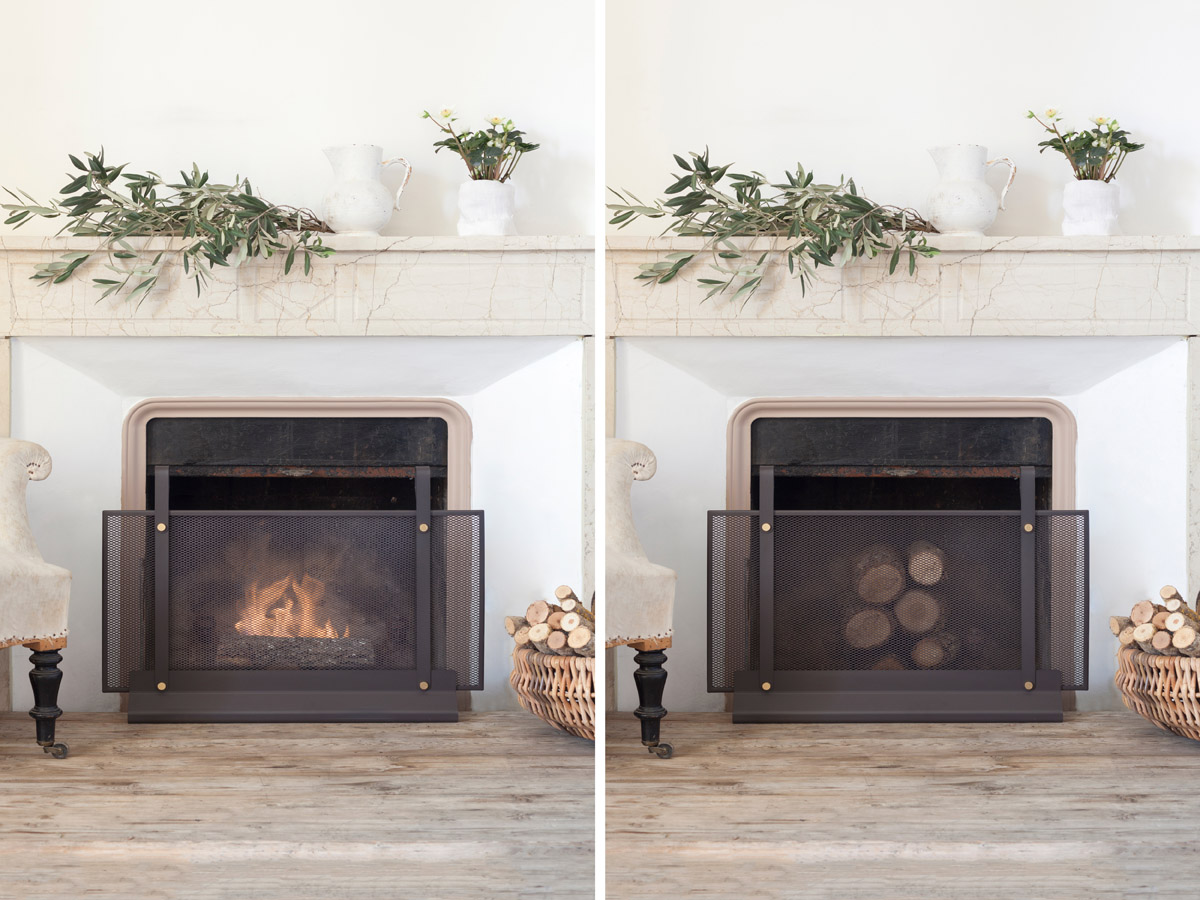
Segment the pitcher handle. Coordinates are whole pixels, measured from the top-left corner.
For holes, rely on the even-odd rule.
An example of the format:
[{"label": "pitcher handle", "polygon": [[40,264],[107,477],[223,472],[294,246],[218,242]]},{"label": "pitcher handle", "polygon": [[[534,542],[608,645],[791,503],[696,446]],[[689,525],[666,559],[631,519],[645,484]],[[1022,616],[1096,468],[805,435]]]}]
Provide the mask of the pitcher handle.
[{"label": "pitcher handle", "polygon": [[385,168],[393,164],[402,164],[405,168],[405,174],[402,183],[398,189],[395,197],[394,208],[399,210],[400,197],[410,178],[412,173],[412,165],[404,158],[398,157],[381,162],[381,166]]},{"label": "pitcher handle", "polygon": [[999,210],[1005,210],[1005,197],[1015,178],[1016,170],[1016,166],[1010,158],[1006,157],[999,157],[988,161],[984,164],[989,168],[995,165],[1002,164],[1007,164],[1010,168],[1010,174],[1006,183],[1000,194],[999,203]]}]

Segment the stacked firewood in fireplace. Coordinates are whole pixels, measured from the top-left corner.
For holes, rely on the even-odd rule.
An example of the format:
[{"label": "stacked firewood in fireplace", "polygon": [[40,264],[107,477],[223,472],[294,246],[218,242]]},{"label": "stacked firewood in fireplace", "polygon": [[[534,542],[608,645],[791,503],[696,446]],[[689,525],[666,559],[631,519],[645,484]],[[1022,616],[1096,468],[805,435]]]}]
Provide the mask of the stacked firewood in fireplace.
[{"label": "stacked firewood in fireplace", "polygon": [[593,609],[588,609],[568,585],[561,585],[554,591],[555,601],[539,600],[530,604],[524,616],[505,616],[505,628],[518,647],[530,647],[544,653],[562,656],[595,657],[595,618]]},{"label": "stacked firewood in fireplace", "polygon": [[1011,668],[1013,652],[1019,641],[1019,620],[1011,604],[996,596],[995,585],[1012,575],[989,560],[974,559],[965,540],[951,534],[940,541],[925,539],[890,544],[876,543],[857,550],[823,556],[819,550],[792,568],[806,576],[775,580],[775,667],[790,670],[886,670],[989,669]]},{"label": "stacked firewood in fireplace", "polygon": [[[1109,620],[1110,628],[1123,647],[1136,647],[1147,653],[1156,655],[1200,657],[1200,612],[1189,606],[1174,586],[1167,585],[1160,589],[1158,600],[1147,599],[1134,604],[1129,616],[1112,616]],[[1200,595],[1196,601],[1200,605]]]},{"label": "stacked firewood in fireplace", "polygon": [[894,653],[885,654],[871,667],[875,669],[903,669],[913,665],[925,669],[949,666],[962,651],[963,635],[947,628],[949,611],[942,587],[947,574],[947,558],[943,549],[928,541],[918,540],[902,551],[881,543],[868,547],[851,559],[850,574],[856,602],[845,612],[843,634],[846,646],[852,651],[866,651],[892,644],[894,638],[902,634],[912,640],[907,660]]}]

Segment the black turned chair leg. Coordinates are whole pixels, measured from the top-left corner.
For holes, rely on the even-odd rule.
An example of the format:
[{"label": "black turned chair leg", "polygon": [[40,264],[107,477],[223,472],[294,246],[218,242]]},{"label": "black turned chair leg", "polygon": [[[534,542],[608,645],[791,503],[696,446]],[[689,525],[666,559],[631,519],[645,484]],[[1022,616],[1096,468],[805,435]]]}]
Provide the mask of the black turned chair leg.
[{"label": "black turned chair leg", "polygon": [[37,742],[45,752],[58,759],[66,758],[68,752],[67,744],[55,742],[55,731],[56,719],[63,713],[56,703],[63,674],[58,666],[63,657],[57,650],[33,651],[30,658],[34,667],[29,674],[36,706],[29,712],[36,722]]},{"label": "black turned chair leg", "polygon": [[641,736],[643,745],[652,753],[661,758],[670,758],[674,753],[671,745],[660,741],[660,722],[667,714],[667,710],[661,705],[667,676],[663,664],[667,658],[665,652],[658,650],[641,650],[634,655],[639,667],[634,674],[640,704],[635,713],[641,724]]}]

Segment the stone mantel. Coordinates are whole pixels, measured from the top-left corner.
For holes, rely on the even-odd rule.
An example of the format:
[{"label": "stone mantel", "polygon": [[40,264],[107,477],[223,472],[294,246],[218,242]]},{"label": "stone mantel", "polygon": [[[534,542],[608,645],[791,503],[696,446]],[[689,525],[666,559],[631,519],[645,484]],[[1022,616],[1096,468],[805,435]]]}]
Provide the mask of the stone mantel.
[{"label": "stone mantel", "polygon": [[[702,238],[608,237],[607,334],[614,336],[744,336],[1195,335],[1200,333],[1200,313],[1190,287],[1200,274],[1200,236],[1166,237],[1138,236],[1098,237],[1025,236],[976,238],[932,236],[931,243],[942,251],[932,259],[918,259],[916,274],[909,277],[905,258],[894,275],[887,275],[885,261],[856,261],[839,270],[824,268],[804,296],[784,264],[773,265],[761,288],[740,310],[724,296],[702,302],[706,291],[695,282],[710,265],[702,253],[679,277],[662,286],[636,280],[639,264],[662,259],[671,252],[702,250]],[[773,239],[753,239],[744,245],[759,252],[774,245]]]},{"label": "stone mantel", "polygon": [[[29,279],[37,263],[50,261],[66,252],[95,249],[97,242],[89,239],[0,234],[0,336],[122,336],[594,335],[594,238],[586,236],[438,237],[326,237],[326,243],[338,250],[331,258],[314,260],[312,274],[306,277],[300,264],[284,277],[282,258],[249,260],[237,269],[220,269],[199,296],[176,262],[164,273],[159,286],[138,305],[116,296],[98,302],[101,291],[90,283],[92,276],[107,277],[100,262],[83,265],[67,283],[49,286]],[[145,239],[131,242],[152,252],[179,246],[170,239]]]}]

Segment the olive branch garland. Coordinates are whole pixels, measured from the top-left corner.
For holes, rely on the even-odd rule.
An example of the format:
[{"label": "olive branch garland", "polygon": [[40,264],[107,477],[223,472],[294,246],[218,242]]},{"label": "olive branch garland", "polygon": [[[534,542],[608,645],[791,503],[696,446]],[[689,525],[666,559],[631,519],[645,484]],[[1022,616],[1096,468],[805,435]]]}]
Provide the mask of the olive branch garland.
[{"label": "olive branch garland", "polygon": [[[273,204],[256,195],[249,180],[237,176],[232,184],[212,183],[194,162],[190,173],[182,171],[180,183],[167,183],[157,173],[126,173],[127,164],[107,166],[102,148],[99,153],[84,153],[84,160],[69,154],[70,163],[79,173],[58,192],[64,197],[42,204],[26,192],[4,189],[17,203],[0,204],[9,214],[4,223],[18,228],[36,218],[66,218],[58,234],[100,238],[100,250],[69,252],[50,262],[37,265],[32,279],[60,285],[97,252],[106,254],[113,277],[93,277],[93,283],[104,290],[97,301],[123,291],[139,303],[155,287],[167,261],[181,256],[184,274],[194,280],[198,297],[215,267],[236,267],[249,258],[286,253],[284,272],[289,274],[298,256],[302,258],[305,276],[311,273],[312,257],[326,258],[335,250],[322,244],[320,235],[333,230],[309,210]],[[182,249],[158,252],[149,261],[129,240],[136,237],[182,237],[186,242]]]},{"label": "olive branch garland", "polygon": [[[619,202],[606,204],[613,213],[609,223],[622,228],[638,218],[669,218],[663,234],[706,238],[703,251],[672,252],[660,261],[642,264],[637,278],[661,285],[672,280],[702,252],[707,252],[719,277],[696,278],[707,290],[704,301],[733,288],[731,302],[742,300],[741,309],[761,286],[771,257],[784,254],[790,274],[800,279],[802,295],[820,266],[841,267],[853,259],[890,254],[888,272],[892,275],[905,254],[910,277],[915,271],[917,257],[930,257],[940,252],[925,239],[937,229],[913,209],[878,204],[860,194],[853,179],[842,179],[838,185],[814,183],[814,175],[798,163],[794,172],[785,172],[786,182],[772,182],[756,170],[746,174],[730,172],[731,165],[712,165],[707,147],[703,154],[690,152],[688,159],[676,154],[673,159],[682,172],[664,192],[670,198],[648,205],[631,193],[609,189]],[[735,245],[733,238],[752,236],[782,237],[784,245],[753,255]]]}]

